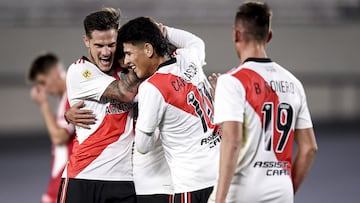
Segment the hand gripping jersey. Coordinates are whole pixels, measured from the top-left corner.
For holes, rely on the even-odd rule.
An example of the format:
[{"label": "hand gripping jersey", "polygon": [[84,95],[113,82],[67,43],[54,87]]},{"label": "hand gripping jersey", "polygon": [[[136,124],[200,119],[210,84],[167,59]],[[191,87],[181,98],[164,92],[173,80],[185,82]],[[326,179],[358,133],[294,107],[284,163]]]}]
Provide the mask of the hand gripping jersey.
[{"label": "hand gripping jersey", "polygon": [[293,190],[291,178],[292,154],[294,134],[294,129],[312,128],[312,124],[303,87],[301,83],[290,73],[279,65],[269,59],[250,58],[237,68],[219,77],[216,89],[215,110],[215,123],[221,123],[225,121],[238,121],[243,123],[243,143],[242,143],[236,169],[227,198],[229,202],[293,202]]},{"label": "hand gripping jersey", "polygon": [[66,92],[64,93],[58,105],[56,117],[56,121],[58,125],[66,130],[70,135],[70,137],[67,143],[63,145],[52,145],[52,155],[51,174],[49,184],[46,193],[42,197],[41,203],[56,203],[58,193],[62,174],[71,153],[73,141],[75,134],[75,130],[73,125],[67,123],[64,117],[64,111],[70,108]]},{"label": "hand gripping jersey", "polygon": [[114,181],[133,181],[131,157],[133,138],[133,130],[132,126],[133,122],[132,116],[133,110],[133,103],[124,103],[114,100],[103,98],[101,96],[110,83],[116,79],[121,72],[115,72],[114,78],[102,72],[93,64],[84,57],[69,67],[67,75],[67,83],[69,102],[72,105],[81,100],[85,100],[85,108],[92,110],[97,119],[95,124],[90,126],[92,129],[85,129],[80,127],[76,127],[77,136],[74,142],[73,151],[63,177],[68,178]]},{"label": "hand gripping jersey", "polygon": [[[213,123],[213,102],[209,92],[209,85],[205,75],[202,69],[205,54],[203,46],[197,47],[198,40],[184,40],[183,42],[194,43],[194,46],[182,46],[175,42],[176,47],[187,47],[176,51],[177,56],[160,65],[158,71],[140,85],[138,94],[139,104],[139,116],[135,127],[145,133],[153,133],[158,126],[160,131],[160,136],[164,150],[166,159],[170,167],[175,193],[180,193],[198,190],[213,186],[215,184],[217,167],[216,161],[218,158],[218,149],[220,138],[213,134],[215,127]],[[168,29],[168,35],[172,31]],[[203,45],[201,39],[199,42]]]}]

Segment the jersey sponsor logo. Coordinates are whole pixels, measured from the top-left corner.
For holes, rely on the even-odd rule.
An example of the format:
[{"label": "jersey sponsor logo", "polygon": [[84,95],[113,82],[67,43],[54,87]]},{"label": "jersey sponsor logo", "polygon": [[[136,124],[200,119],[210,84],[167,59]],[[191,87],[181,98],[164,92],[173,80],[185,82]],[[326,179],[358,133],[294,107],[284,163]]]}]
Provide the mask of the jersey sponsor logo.
[{"label": "jersey sponsor logo", "polygon": [[266,169],[266,173],[265,171],[266,176],[277,176],[284,175],[289,176],[290,174],[289,169],[288,171],[289,163],[290,162],[284,161],[258,161],[254,163],[253,167],[256,168],[261,168]]},{"label": "jersey sponsor logo", "polygon": [[219,144],[220,144],[221,140],[222,130],[220,126],[216,126],[213,133],[209,136],[207,138],[203,138],[201,141],[201,146],[204,145],[208,145],[210,149],[211,148],[212,148]]},{"label": "jersey sponsor logo", "polygon": [[106,107],[105,113],[108,114],[120,114],[126,112],[127,112],[133,109],[135,105],[135,103],[128,103],[120,102],[117,100],[103,97],[100,101],[102,103],[109,103]]},{"label": "jersey sponsor logo", "polygon": [[87,79],[91,78],[92,74],[92,73],[89,69],[85,69],[82,73],[82,76],[86,79]]},{"label": "jersey sponsor logo", "polygon": [[133,103],[122,103],[116,102],[114,103],[110,103],[106,108],[106,114],[118,114],[126,112],[131,110],[133,107],[134,106]]}]

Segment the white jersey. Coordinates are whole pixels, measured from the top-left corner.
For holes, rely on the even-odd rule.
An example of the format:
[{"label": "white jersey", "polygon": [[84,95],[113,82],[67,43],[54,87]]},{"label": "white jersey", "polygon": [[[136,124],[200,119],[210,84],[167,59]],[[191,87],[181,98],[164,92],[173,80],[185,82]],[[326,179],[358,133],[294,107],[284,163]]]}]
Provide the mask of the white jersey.
[{"label": "white jersey", "polygon": [[145,154],[140,154],[136,149],[136,145],[135,148],[133,158],[133,167],[134,179],[136,194],[139,195],[167,194],[173,194],[174,192],[171,176],[170,170],[165,158],[163,148],[159,136],[159,132],[156,132],[154,136],[156,136],[156,142],[153,150]]},{"label": "white jersey", "polygon": [[133,181],[132,170],[132,161],[133,125],[133,103],[124,103],[114,100],[102,98],[102,94],[109,85],[121,72],[118,72],[112,77],[103,73],[93,64],[84,57],[69,67],[66,80],[70,105],[73,105],[81,100],[85,100],[85,108],[92,110],[97,119],[95,125],[90,125],[91,129],[85,129],[80,127],[76,127],[77,136],[74,142],[73,151],[63,177],[71,178],[116,181]]},{"label": "white jersey", "polygon": [[[178,47],[187,47],[176,51],[176,57],[160,65],[158,71],[140,85],[138,94],[139,102],[139,116],[136,125],[137,130],[147,133],[153,133],[158,126],[160,131],[160,136],[164,150],[166,159],[170,167],[175,193],[189,192],[202,189],[213,186],[216,180],[217,165],[215,161],[218,157],[218,148],[220,140],[219,136],[213,134],[215,126],[213,123],[213,102],[209,92],[209,85],[202,68],[204,64],[204,48],[202,40],[196,37],[191,40],[184,40],[183,43],[192,43],[192,46],[182,45],[178,43],[173,43]],[[172,30],[168,30],[168,34],[171,34]]]},{"label": "white jersey", "polygon": [[227,198],[228,202],[293,202],[293,189],[291,175],[293,142],[295,129],[311,128],[312,124],[303,87],[299,80],[286,70],[276,63],[269,59],[249,58],[243,64],[218,78],[215,96],[215,123],[221,123],[227,121],[237,121],[243,123],[243,143],[242,143],[236,169]]}]

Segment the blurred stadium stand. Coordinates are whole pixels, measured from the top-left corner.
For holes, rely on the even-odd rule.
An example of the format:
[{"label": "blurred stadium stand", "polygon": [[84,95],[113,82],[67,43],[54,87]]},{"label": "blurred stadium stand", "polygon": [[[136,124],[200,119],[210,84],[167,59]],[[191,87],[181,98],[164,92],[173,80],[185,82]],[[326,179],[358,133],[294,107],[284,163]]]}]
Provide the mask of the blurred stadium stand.
[{"label": "blurred stadium stand", "polygon": [[[121,8],[124,12],[125,16],[135,16],[146,15],[155,16],[162,22],[165,20],[172,24],[185,23],[213,24],[226,23],[233,19],[233,10],[241,1],[231,0],[220,1],[216,0],[183,0],[179,1],[165,0],[133,0],[129,1],[123,0],[49,0],[34,0],[30,1],[24,0],[3,0],[0,4],[0,20],[2,25],[17,26],[40,26],[77,25],[88,12],[95,10],[103,6],[111,6]],[[337,24],[360,19],[360,0],[300,0],[296,1],[278,0],[269,0],[268,3],[276,14],[274,17],[274,24]]]},{"label": "blurred stadium stand", "polygon": [[[165,24],[185,29],[195,33],[201,37],[206,43],[207,58],[206,73],[223,72],[239,64],[231,40],[233,16],[241,0],[56,0],[0,0],[0,42],[1,46],[0,63],[0,93],[1,97],[0,116],[0,189],[0,202],[39,202],[41,194],[46,186],[50,168],[50,144],[42,117],[37,106],[31,101],[29,93],[30,86],[25,80],[28,69],[32,60],[40,51],[45,50],[57,53],[67,67],[77,58],[86,53],[81,37],[83,33],[82,20],[90,12],[109,6],[122,9],[123,22],[138,16],[148,15]],[[319,152],[313,168],[296,197],[294,202],[326,202],[330,203],[347,202],[359,202],[359,193],[358,188],[360,164],[356,161],[359,152],[360,88],[359,48],[360,44],[360,0],[267,0],[274,13],[273,22],[274,37],[268,48],[268,55],[295,74],[304,84],[315,125],[315,130],[319,146]],[[50,103],[55,104],[53,97]]]},{"label": "blurred stadium stand", "polygon": [[[66,66],[86,52],[81,40],[82,30],[82,20],[89,12],[97,10],[102,7],[111,6],[122,10],[122,22],[137,16],[148,15],[165,24],[182,28],[194,32],[204,39],[207,47],[207,65],[205,69],[207,74],[214,72],[224,72],[238,64],[231,40],[231,28],[235,11],[241,1],[229,0],[222,1],[214,0],[134,0],[130,1],[118,0],[2,0],[0,4],[0,21],[2,52],[0,65],[0,91],[3,103],[8,104],[0,107],[1,114],[0,121],[0,136],[13,131],[35,131],[44,128],[42,118],[36,106],[31,101],[29,97],[29,84],[24,80],[31,61],[41,50],[48,50],[58,54]],[[308,94],[308,102],[316,124],[339,123],[353,125],[359,118],[360,108],[358,104],[360,97],[360,70],[358,66],[358,53],[360,30],[360,0],[301,0],[297,1],[277,0],[268,1],[274,13],[273,21],[274,37],[270,44],[268,53],[271,58],[286,67],[301,79]]]}]

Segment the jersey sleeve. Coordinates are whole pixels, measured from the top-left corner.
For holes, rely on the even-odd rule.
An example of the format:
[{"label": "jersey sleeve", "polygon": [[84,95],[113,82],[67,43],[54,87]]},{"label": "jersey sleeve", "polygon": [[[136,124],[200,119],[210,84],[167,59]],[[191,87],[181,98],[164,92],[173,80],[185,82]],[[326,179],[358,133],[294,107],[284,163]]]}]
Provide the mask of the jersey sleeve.
[{"label": "jersey sleeve", "polygon": [[190,52],[192,56],[196,56],[201,66],[205,65],[205,45],[202,39],[191,33],[183,30],[169,27],[166,26],[167,33],[167,37],[170,43],[174,44],[177,48],[176,53],[179,54],[185,50],[186,52]]},{"label": "jersey sleeve", "polygon": [[310,114],[307,103],[307,101],[304,89],[302,85],[300,83],[301,87],[300,89],[301,91],[301,102],[299,111],[298,116],[296,119],[295,129],[304,129],[313,127],[313,126]]},{"label": "jersey sleeve", "polygon": [[81,64],[74,64],[70,66],[67,73],[66,82],[68,91],[68,95],[71,106],[78,100],[82,100],[87,99],[99,101],[106,88],[116,79],[100,71],[95,65],[88,63],[83,63]]},{"label": "jersey sleeve", "polygon": [[224,74],[218,78],[215,93],[215,102],[214,122],[217,124],[227,121],[236,121],[243,122],[244,118],[245,102],[245,91],[243,87],[240,82],[235,78],[228,74]]},{"label": "jersey sleeve", "polygon": [[145,133],[153,133],[156,129],[160,123],[162,118],[165,111],[166,104],[164,99],[162,95],[157,88],[150,83],[146,81],[140,85],[138,92],[138,118],[136,124],[136,129],[141,131]]}]

